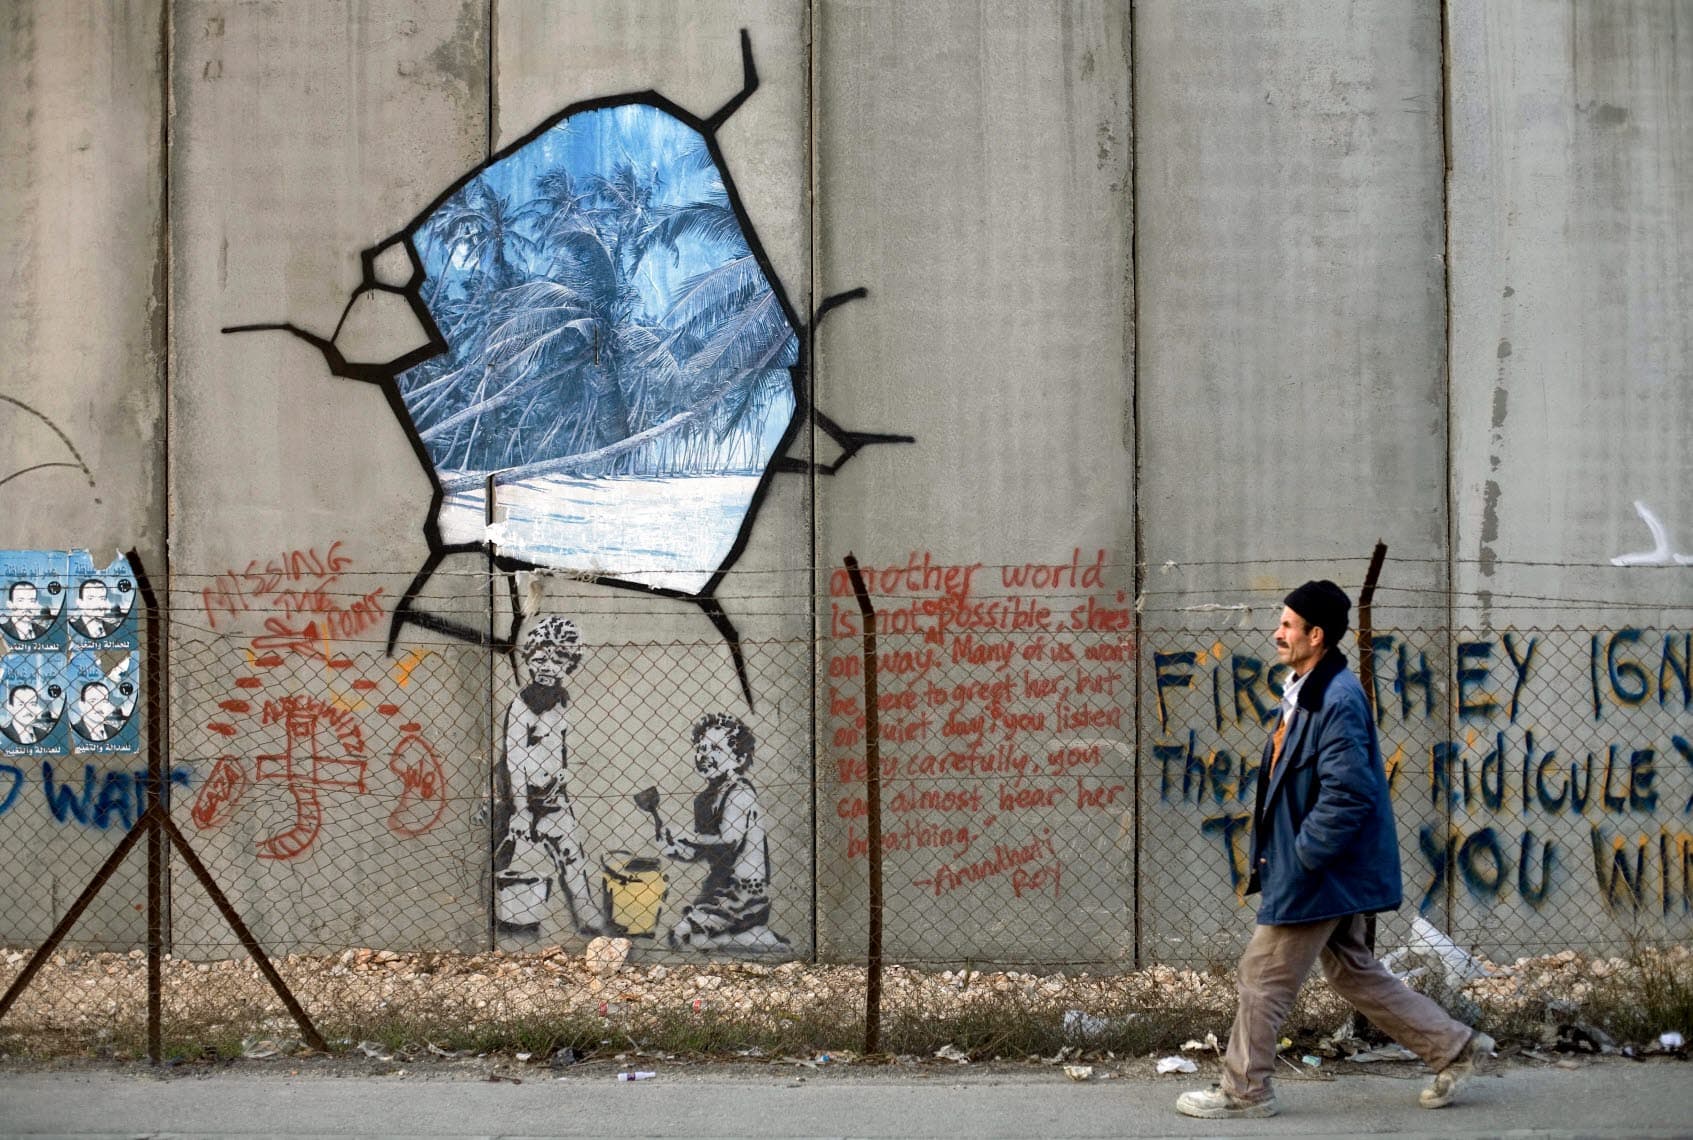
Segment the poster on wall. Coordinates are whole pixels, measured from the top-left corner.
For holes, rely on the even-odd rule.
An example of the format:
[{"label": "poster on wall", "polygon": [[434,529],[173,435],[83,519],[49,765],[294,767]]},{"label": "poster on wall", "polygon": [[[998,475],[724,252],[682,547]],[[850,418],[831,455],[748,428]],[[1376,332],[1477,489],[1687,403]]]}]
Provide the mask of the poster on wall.
[{"label": "poster on wall", "polygon": [[0,690],[4,695],[4,705],[0,709],[0,753],[9,756],[61,755],[66,753],[64,658],[61,653],[30,653],[12,651],[0,658]]},{"label": "poster on wall", "polygon": [[141,684],[136,611],[137,581],[127,557],[120,554],[105,568],[98,568],[88,551],[0,551],[0,587],[6,592],[0,612],[0,756],[133,753],[139,750],[140,725],[137,710]]},{"label": "poster on wall", "polygon": [[96,568],[88,552],[79,550],[70,554],[66,581],[68,642],[70,648],[133,649],[137,647],[136,584],[127,559],[121,554],[105,569]]},{"label": "poster on wall", "polygon": [[63,551],[2,551],[0,555],[0,587],[5,590],[4,608],[0,615],[0,646],[38,652],[65,649],[64,615],[69,556]]},{"label": "poster on wall", "polygon": [[78,753],[101,754],[135,752],[139,746],[139,727],[134,714],[139,695],[140,652],[136,650],[82,650],[71,654],[64,680],[70,742]]}]

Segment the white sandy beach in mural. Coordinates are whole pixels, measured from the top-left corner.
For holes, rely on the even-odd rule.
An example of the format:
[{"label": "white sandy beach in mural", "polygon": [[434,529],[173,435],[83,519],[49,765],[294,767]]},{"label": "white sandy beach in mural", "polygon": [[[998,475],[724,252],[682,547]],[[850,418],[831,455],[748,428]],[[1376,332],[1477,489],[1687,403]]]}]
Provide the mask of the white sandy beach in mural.
[{"label": "white sandy beach in mural", "polygon": [[583,478],[568,476],[545,477],[498,486],[495,497],[496,522],[486,527],[483,489],[455,492],[444,499],[439,516],[443,541],[450,544],[494,541],[498,553],[546,567],[607,577],[690,594],[700,592],[725,559],[747,513],[761,477],[750,473],[688,476]]}]

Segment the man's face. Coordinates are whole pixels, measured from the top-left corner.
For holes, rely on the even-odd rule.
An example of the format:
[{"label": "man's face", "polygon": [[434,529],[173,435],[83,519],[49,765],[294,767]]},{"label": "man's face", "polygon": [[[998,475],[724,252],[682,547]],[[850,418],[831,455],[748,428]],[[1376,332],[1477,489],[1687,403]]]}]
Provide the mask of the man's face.
[{"label": "man's face", "polygon": [[116,711],[109,700],[109,691],[106,686],[98,684],[90,684],[83,691],[79,699],[84,719],[93,724],[103,723]]},{"label": "man's face", "polygon": [[1293,669],[1295,674],[1302,676],[1320,657],[1324,650],[1322,629],[1308,623],[1290,608],[1284,605],[1275,637],[1278,659]]},{"label": "man's face", "polygon": [[108,608],[108,592],[104,583],[96,580],[84,583],[78,590],[78,608],[82,613],[91,615],[104,613]]},{"label": "man's face", "polygon": [[38,591],[31,583],[18,583],[8,594],[8,609],[15,618],[31,615],[38,609],[37,602]]},{"label": "man's face", "polygon": [[729,742],[731,731],[728,727],[717,726],[706,729],[694,746],[694,761],[696,769],[701,776],[709,780],[729,775],[737,769],[737,759]]},{"label": "man's face", "polygon": [[42,711],[36,689],[24,686],[13,691],[8,698],[8,708],[14,727],[20,731],[27,730],[39,719]]}]

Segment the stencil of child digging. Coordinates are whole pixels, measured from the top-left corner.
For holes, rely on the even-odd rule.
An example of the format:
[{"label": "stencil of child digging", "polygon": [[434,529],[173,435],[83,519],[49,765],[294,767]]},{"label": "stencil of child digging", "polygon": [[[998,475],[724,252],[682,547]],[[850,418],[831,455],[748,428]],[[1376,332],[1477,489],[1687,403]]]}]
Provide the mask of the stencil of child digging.
[{"label": "stencil of child digging", "polygon": [[569,696],[564,681],[579,666],[582,656],[579,633],[573,621],[552,614],[540,619],[525,636],[519,652],[530,679],[505,709],[502,762],[496,766],[494,804],[496,928],[501,935],[536,938],[547,911],[554,878],[561,886],[579,934],[599,934],[579,825],[567,793]]},{"label": "stencil of child digging", "polygon": [[757,793],[746,774],[752,763],[755,741],[752,732],[740,719],[721,712],[700,716],[691,731],[695,769],[706,782],[694,799],[694,828],[690,831],[674,831],[659,819],[657,789],[649,788],[635,796],[637,806],[653,815],[664,857],[677,861],[706,863],[707,875],[694,902],[686,908],[667,938],[671,948],[762,955],[791,953],[791,945],[767,926],[771,911],[768,843]]}]

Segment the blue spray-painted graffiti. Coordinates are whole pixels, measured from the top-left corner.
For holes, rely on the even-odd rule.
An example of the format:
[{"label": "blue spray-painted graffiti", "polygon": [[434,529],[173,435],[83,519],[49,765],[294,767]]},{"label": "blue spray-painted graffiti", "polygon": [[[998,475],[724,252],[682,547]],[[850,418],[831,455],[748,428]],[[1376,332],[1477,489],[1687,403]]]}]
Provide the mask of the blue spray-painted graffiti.
[{"label": "blue spray-painted graffiti", "polygon": [[[1534,909],[1586,885],[1610,909],[1684,916],[1693,911],[1693,835],[1680,820],[1693,812],[1693,633],[1658,632],[1632,628],[1566,638],[1513,632],[1453,641],[1443,663],[1400,633],[1370,639],[1371,681],[1391,788],[1406,812],[1421,802],[1426,821],[1412,824],[1416,848],[1406,861],[1407,893],[1424,913],[1443,905],[1455,892],[1484,906],[1519,905]],[[1150,674],[1158,735],[1150,749],[1158,806],[1197,812],[1198,832],[1219,856],[1237,893],[1247,880],[1246,851],[1265,727],[1274,721],[1287,670],[1218,643],[1206,648],[1153,650]],[[1447,738],[1447,726],[1462,730],[1461,739]],[[1591,878],[1585,848],[1592,847]]]},{"label": "blue spray-painted graffiti", "polygon": [[[45,805],[56,823],[104,831],[116,826],[128,831],[145,811],[151,776],[146,770],[98,769],[94,763],[84,763],[79,770],[56,766],[50,759],[40,764],[40,784]],[[0,817],[4,817],[21,803],[24,787],[29,781],[24,767],[0,762]],[[168,782],[172,787],[191,788],[193,777],[192,768],[178,766],[169,771]]]}]

